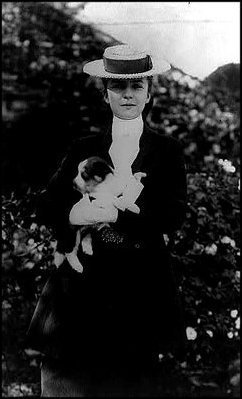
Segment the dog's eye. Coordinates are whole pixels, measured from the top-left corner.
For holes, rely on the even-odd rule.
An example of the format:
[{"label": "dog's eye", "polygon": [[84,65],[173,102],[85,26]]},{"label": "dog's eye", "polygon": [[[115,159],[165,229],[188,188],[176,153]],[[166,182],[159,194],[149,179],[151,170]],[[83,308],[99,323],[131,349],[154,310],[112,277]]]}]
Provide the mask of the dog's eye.
[{"label": "dog's eye", "polygon": [[98,183],[102,182],[103,180],[101,176],[95,175],[94,176],[94,180]]}]

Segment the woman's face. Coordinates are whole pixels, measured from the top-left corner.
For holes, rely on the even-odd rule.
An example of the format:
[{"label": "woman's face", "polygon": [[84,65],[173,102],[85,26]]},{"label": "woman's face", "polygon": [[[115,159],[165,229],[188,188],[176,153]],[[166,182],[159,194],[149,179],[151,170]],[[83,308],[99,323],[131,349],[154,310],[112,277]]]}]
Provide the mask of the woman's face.
[{"label": "woman's face", "polygon": [[107,85],[107,91],[104,97],[105,101],[109,104],[114,115],[119,118],[127,120],[137,118],[142,112],[144,108],[146,103],[148,103],[150,99],[150,95],[148,92],[148,83],[147,78],[142,78],[138,79],[109,79]]}]

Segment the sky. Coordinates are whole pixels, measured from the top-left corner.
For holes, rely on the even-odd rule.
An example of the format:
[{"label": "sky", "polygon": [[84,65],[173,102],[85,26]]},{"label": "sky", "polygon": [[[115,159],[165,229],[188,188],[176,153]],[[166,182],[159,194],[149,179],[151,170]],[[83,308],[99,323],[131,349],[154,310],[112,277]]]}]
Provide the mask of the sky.
[{"label": "sky", "polygon": [[190,74],[201,79],[205,78],[218,67],[231,62],[240,63],[240,2],[234,2],[107,2],[88,2],[78,17],[84,22],[91,23],[120,41],[146,49],[153,55],[154,62],[158,65],[161,58]]}]

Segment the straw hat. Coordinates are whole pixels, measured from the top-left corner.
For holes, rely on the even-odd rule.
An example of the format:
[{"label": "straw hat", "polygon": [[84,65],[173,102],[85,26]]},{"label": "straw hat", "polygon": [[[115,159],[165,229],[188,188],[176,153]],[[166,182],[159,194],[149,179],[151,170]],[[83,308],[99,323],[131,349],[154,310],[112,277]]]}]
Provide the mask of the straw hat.
[{"label": "straw hat", "polygon": [[122,44],[106,48],[102,59],[97,60],[86,63],[83,68],[83,71],[91,76],[103,78],[115,78],[126,79],[147,77],[162,73],[170,69],[170,64],[163,60],[159,61],[159,66],[155,66],[150,55],[143,51],[134,48],[126,44]]}]

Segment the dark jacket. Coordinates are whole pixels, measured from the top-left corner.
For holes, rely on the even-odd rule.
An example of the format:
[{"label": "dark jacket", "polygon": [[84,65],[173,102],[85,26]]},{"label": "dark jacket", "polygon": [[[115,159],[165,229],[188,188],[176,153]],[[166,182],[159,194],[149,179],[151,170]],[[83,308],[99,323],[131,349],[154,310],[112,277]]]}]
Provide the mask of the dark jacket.
[{"label": "dark jacket", "polygon": [[[184,343],[184,325],[175,281],[169,254],[163,240],[163,233],[169,234],[180,228],[185,216],[186,202],[186,178],[182,150],[178,141],[171,137],[157,132],[145,125],[140,141],[140,151],[132,166],[133,173],[145,171],[144,188],[136,203],[140,208],[140,214],[135,214],[129,211],[119,211],[118,221],[112,226],[116,234],[125,238],[125,245],[120,245],[108,237],[94,237],[94,255],[81,259],[85,270],[82,276],[71,269],[66,261],[50,278],[43,292],[32,320],[28,334],[32,345],[57,356],[77,353],[84,359],[102,358],[129,359],[147,355],[158,356],[157,352],[173,351]],[[42,196],[39,215],[44,223],[52,227],[58,236],[69,231],[69,213],[73,205],[81,198],[81,194],[74,189],[72,181],[76,175],[79,162],[91,156],[100,156],[113,165],[108,152],[112,141],[110,128],[106,134],[87,137],[75,142]]]},{"label": "dark jacket", "polygon": [[[185,215],[186,203],[186,181],[184,161],[181,147],[178,141],[171,137],[164,134],[159,134],[145,124],[144,130],[140,142],[140,151],[132,166],[133,173],[141,171],[147,173],[144,189],[137,201],[137,205],[140,206],[141,212],[138,216],[129,211],[121,212],[118,219],[118,224],[126,225],[129,231],[131,226],[136,228],[136,233],[146,234],[148,229],[152,228],[154,238],[157,231],[159,238],[162,233],[169,233],[173,232],[180,227]],[[42,220],[48,225],[57,229],[61,226],[60,230],[69,225],[69,213],[73,205],[81,198],[81,194],[74,189],[72,181],[77,173],[77,167],[80,162],[90,156],[95,155],[102,157],[112,165],[111,159],[108,153],[109,148],[111,144],[111,127],[104,135],[100,134],[87,137],[74,142],[60,167],[52,178],[41,200],[39,210],[39,214]],[[144,226],[150,227],[142,230],[139,229]]]}]

